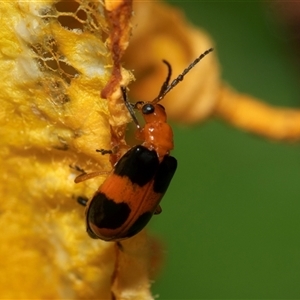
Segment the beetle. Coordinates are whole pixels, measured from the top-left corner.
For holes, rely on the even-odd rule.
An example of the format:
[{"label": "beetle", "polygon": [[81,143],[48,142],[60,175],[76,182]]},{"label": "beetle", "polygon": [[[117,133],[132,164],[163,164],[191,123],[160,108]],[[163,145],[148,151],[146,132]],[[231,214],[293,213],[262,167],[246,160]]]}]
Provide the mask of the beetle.
[{"label": "beetle", "polygon": [[[177,160],[169,154],[174,147],[173,140],[173,132],[171,127],[167,122],[167,115],[164,107],[159,103],[170,90],[172,90],[197,63],[204,57],[214,49],[210,48],[193,61],[179,76],[170,83],[171,73],[171,66],[166,60],[162,61],[167,65],[168,71],[167,77],[157,97],[150,102],[139,102],[132,104],[127,100],[126,88],[121,87],[121,90],[124,102],[136,126],[136,138],[144,142],[131,148],[117,161],[109,175],[90,200],[86,204],[86,209],[85,211],[87,232],[91,238],[96,238],[108,241],[119,241],[133,236],[143,229],[154,214],[159,214],[161,211],[160,202],[168,187],[177,168]],[[135,110],[141,113],[145,123],[143,128],[141,127],[135,114]],[[97,151],[103,154],[112,153],[112,151],[102,149]],[[79,182],[83,180],[76,177],[75,182]],[[87,174],[89,178],[94,177]]]}]

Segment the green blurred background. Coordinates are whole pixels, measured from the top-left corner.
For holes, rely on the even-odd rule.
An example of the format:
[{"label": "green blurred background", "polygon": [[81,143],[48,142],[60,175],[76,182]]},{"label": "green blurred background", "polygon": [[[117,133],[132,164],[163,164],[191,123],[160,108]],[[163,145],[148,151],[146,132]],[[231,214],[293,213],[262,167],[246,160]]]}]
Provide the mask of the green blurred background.
[{"label": "green blurred background", "polygon": [[[212,120],[204,124],[191,128],[184,127],[174,124],[175,144],[174,156],[178,159],[179,167],[168,191],[162,202],[163,213],[153,218],[149,227],[163,242],[165,247],[165,260],[163,269],[153,286],[153,293],[163,299],[239,299],[244,298],[283,299],[300,298],[300,144],[287,144],[267,140],[241,131],[226,124],[220,120]],[[241,92],[251,94],[277,106],[300,107],[299,71],[290,47],[290,42],[273,20],[273,12],[257,1],[244,2],[216,1],[176,2],[171,4],[181,7],[190,21],[208,32],[214,40],[222,69],[223,79]]]}]

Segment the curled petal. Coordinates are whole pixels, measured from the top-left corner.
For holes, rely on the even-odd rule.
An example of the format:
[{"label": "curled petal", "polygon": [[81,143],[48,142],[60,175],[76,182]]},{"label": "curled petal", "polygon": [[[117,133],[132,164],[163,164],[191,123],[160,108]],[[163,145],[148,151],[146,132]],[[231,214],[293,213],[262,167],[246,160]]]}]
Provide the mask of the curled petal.
[{"label": "curled petal", "polygon": [[[150,101],[158,95],[160,88],[166,77],[167,70],[161,59],[167,60],[172,65],[172,79],[178,75],[197,57],[206,50],[213,47],[213,41],[205,32],[200,30],[189,24],[180,11],[163,3],[155,2],[141,2],[135,1],[134,6],[135,14],[133,20],[133,35],[130,44],[124,58],[126,62],[126,67],[133,69],[136,78],[136,82],[130,85],[131,95],[136,99],[146,101]],[[207,56],[195,67],[186,75],[186,79],[181,82],[164,98],[163,103],[172,119],[190,123],[201,121],[211,115],[217,100],[219,85],[219,67],[216,56],[215,50]]]}]

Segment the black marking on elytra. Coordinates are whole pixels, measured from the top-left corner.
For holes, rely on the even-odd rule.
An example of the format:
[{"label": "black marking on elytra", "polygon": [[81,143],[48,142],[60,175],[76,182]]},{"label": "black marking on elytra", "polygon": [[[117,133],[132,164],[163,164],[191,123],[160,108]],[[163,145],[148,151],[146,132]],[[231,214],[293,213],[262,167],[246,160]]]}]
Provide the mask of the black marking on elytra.
[{"label": "black marking on elytra", "polygon": [[159,166],[159,161],[156,153],[154,150],[150,150],[143,146],[139,145],[132,148],[125,154],[123,156],[117,163],[114,170],[114,174],[121,176],[127,176],[133,184],[137,184],[141,187],[150,182],[153,178]]},{"label": "black marking on elytra", "polygon": [[138,233],[140,231],[144,228],[151,218],[153,214],[152,212],[146,212],[142,214],[141,214],[131,227],[129,229],[127,232],[126,237],[131,237]]},{"label": "black marking on elytra", "polygon": [[89,226],[88,226],[86,230],[89,236],[90,237],[94,239],[99,239],[99,237],[91,230]]},{"label": "black marking on elytra", "polygon": [[154,178],[154,183],[153,188],[154,192],[164,194],[166,191],[169,185],[176,170],[177,166],[177,161],[174,157],[165,155],[163,159],[158,168],[158,170]]},{"label": "black marking on elytra", "polygon": [[98,192],[93,198],[89,207],[88,214],[87,213],[88,218],[88,222],[93,224],[99,228],[116,229],[123,225],[123,224],[129,217],[131,210],[127,203],[122,202],[117,204],[113,199],[109,199],[104,193]]}]

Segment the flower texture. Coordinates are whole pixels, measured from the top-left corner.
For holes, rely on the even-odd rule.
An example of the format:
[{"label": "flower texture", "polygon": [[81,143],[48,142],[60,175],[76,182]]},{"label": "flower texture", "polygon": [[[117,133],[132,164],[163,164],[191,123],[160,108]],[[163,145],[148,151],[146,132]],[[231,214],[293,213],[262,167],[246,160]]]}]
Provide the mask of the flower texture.
[{"label": "flower texture", "polygon": [[[3,259],[1,265],[1,298],[12,299],[50,299],[110,299],[113,292],[116,299],[127,296],[131,299],[152,299],[149,289],[149,268],[154,266],[157,259],[152,251],[156,244],[143,232],[124,244],[124,251],[118,255],[119,249],[113,244],[89,238],[85,231],[84,208],[77,204],[78,197],[91,197],[112,167],[108,157],[101,155],[94,150],[100,148],[110,149],[113,135],[115,143],[124,143],[125,124],[131,121],[120,96],[119,86],[128,84],[132,75],[121,67],[121,58],[127,46],[130,29],[131,1],[94,2],[82,1],[15,1],[0,3],[1,21],[1,108],[1,178],[0,193],[6,200],[1,202],[1,223],[3,230],[0,249]],[[87,171],[103,170],[103,175],[76,185],[73,180],[78,174],[75,165]]]}]

